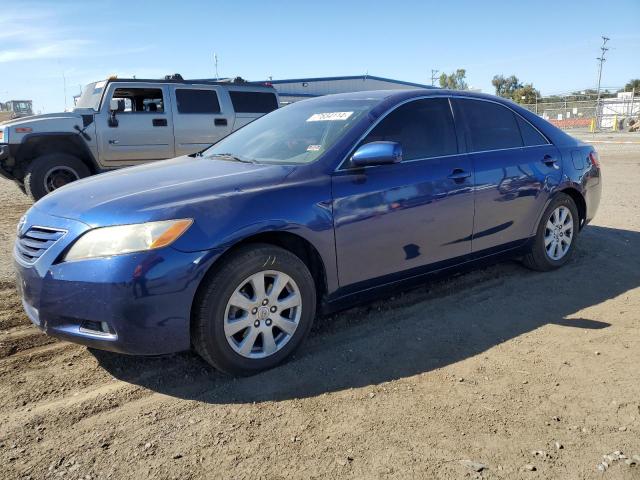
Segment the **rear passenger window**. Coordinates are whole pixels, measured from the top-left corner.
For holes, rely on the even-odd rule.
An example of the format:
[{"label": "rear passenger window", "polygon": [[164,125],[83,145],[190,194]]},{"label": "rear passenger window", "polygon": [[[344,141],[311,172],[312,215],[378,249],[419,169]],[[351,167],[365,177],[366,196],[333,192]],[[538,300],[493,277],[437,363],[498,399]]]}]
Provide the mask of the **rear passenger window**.
[{"label": "rear passenger window", "polygon": [[538,131],[527,121],[522,118],[517,114],[516,117],[522,136],[525,146],[530,146],[545,145],[549,143],[545,137]]},{"label": "rear passenger window", "polygon": [[404,160],[411,160],[455,154],[458,152],[456,136],[451,111],[448,100],[443,98],[412,101],[399,107],[388,115],[367,135],[362,144],[377,141],[392,141],[399,142],[402,146]]},{"label": "rear passenger window", "polygon": [[228,91],[234,108],[236,113],[268,113],[278,108],[276,94],[265,92]]},{"label": "rear passenger window", "polygon": [[523,145],[515,114],[509,109],[496,103],[479,100],[461,99],[459,103],[468,128],[469,146],[470,151],[480,151],[522,147]]},{"label": "rear passenger window", "polygon": [[177,109],[180,114],[211,114],[220,113],[220,106],[218,97],[215,91],[211,90],[181,89],[176,89],[175,94],[176,92]]}]

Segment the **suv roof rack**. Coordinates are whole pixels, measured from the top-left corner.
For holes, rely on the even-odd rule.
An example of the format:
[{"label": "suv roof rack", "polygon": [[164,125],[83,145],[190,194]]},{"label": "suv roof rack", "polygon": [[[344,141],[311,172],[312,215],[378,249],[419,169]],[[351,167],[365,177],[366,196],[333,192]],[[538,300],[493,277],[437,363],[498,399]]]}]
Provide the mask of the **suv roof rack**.
[{"label": "suv roof rack", "polygon": [[148,83],[167,83],[193,85],[195,84],[218,85],[223,85],[227,86],[232,85],[235,87],[261,87],[274,88],[271,83],[262,81],[254,82],[245,80],[241,77],[238,77],[218,80],[206,79],[191,79],[185,80],[180,74],[176,73],[176,74],[165,75],[164,79],[150,79],[128,78],[119,78],[114,76],[107,79],[107,83],[114,82],[125,82]]}]

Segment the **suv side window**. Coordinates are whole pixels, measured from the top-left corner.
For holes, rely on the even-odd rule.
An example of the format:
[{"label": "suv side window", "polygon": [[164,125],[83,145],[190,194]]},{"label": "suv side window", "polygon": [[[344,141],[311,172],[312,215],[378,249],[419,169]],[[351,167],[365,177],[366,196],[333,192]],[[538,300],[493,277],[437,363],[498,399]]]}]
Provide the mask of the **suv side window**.
[{"label": "suv side window", "polygon": [[523,142],[514,112],[502,105],[487,101],[470,99],[459,99],[458,101],[467,126],[469,152],[523,147]]},{"label": "suv side window", "polygon": [[184,89],[176,89],[175,92],[178,112],[182,114],[215,114],[221,112],[218,97],[216,92],[212,90]]},{"label": "suv side window", "polygon": [[401,144],[403,151],[403,160],[411,160],[457,154],[458,150],[457,142],[453,119],[449,102],[447,97],[415,100],[400,106],[386,116],[367,136],[361,144],[377,141],[395,141]]},{"label": "suv side window", "polygon": [[139,88],[123,87],[115,89],[112,99],[122,103],[125,107],[121,111],[127,113],[164,113],[164,103],[162,89],[152,88]]},{"label": "suv side window", "polygon": [[275,94],[266,92],[253,92],[234,90],[230,90],[229,93],[234,109],[236,113],[260,113],[265,114],[277,109],[278,105]]},{"label": "suv side window", "polygon": [[516,117],[525,146],[534,146],[545,145],[549,144],[548,140],[526,120],[522,118],[517,114]]}]

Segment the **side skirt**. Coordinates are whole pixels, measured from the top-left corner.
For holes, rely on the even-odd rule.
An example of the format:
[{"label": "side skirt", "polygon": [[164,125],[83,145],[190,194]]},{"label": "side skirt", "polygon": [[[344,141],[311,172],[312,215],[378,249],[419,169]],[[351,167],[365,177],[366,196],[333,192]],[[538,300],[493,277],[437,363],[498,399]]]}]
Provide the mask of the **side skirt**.
[{"label": "side skirt", "polygon": [[403,272],[340,288],[330,295],[324,298],[320,305],[320,314],[327,315],[381,298],[385,298],[427,282],[449,276],[456,273],[464,273],[477,268],[491,265],[503,260],[513,259],[522,256],[528,252],[534,237],[478,252]]}]

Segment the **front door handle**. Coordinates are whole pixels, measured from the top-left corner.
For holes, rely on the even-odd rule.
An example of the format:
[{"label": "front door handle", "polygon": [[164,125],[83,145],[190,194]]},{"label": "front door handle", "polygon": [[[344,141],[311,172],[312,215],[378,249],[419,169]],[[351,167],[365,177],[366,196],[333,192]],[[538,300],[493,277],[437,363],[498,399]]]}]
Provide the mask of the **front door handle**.
[{"label": "front door handle", "polygon": [[542,162],[549,167],[552,167],[558,169],[559,167],[558,168],[557,160],[549,154],[545,154],[543,158]]},{"label": "front door handle", "polygon": [[465,171],[464,169],[460,168],[455,168],[452,172],[448,177],[448,178],[460,183],[471,176],[471,172]]},{"label": "front door handle", "polygon": [[227,126],[227,119],[225,118],[216,118],[214,121],[214,125],[217,126]]},{"label": "front door handle", "polygon": [[109,144],[114,145],[121,143],[119,142],[121,141],[117,140],[110,139],[108,142]]},{"label": "front door handle", "polygon": [[167,120],[163,118],[159,119],[153,119],[152,122],[153,126],[156,127],[161,127],[159,126],[165,127],[168,125],[167,122]]}]

